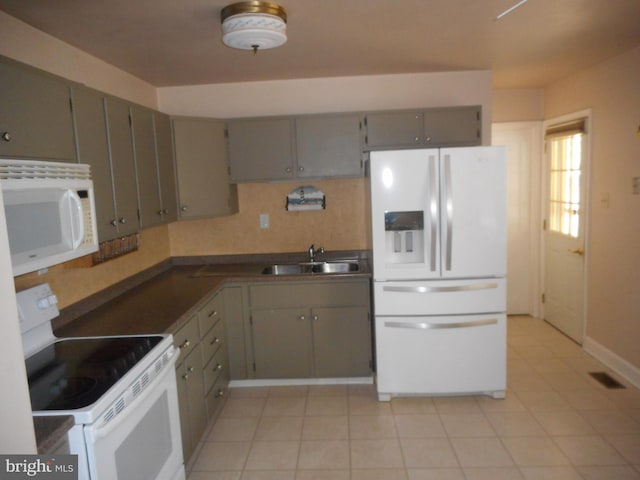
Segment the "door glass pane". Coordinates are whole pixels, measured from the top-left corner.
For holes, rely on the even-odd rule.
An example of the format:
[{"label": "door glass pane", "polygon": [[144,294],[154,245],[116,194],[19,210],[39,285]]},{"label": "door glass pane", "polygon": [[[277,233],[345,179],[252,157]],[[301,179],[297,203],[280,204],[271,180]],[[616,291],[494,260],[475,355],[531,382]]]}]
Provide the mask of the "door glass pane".
[{"label": "door glass pane", "polygon": [[549,229],[554,232],[577,238],[579,233],[580,223],[580,202],[581,194],[580,190],[582,154],[582,133],[549,139],[550,165],[549,208]]}]

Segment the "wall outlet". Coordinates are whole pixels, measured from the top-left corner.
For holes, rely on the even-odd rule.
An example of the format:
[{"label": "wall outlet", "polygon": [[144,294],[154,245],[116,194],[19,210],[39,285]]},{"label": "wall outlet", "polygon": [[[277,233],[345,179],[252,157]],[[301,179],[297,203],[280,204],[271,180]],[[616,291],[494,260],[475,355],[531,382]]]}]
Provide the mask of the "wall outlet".
[{"label": "wall outlet", "polygon": [[259,216],[259,220],[260,228],[263,229],[268,229],[270,226],[269,214],[260,214]]}]

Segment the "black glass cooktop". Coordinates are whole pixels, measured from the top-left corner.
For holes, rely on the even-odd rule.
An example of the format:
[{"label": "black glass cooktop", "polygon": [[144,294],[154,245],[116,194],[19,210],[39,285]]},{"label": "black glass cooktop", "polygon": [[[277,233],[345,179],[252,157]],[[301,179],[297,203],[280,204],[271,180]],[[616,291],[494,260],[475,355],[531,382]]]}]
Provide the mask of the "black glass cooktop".
[{"label": "black glass cooktop", "polygon": [[83,408],[95,402],[106,392],[152,349],[162,340],[162,336],[136,336],[138,337],[74,338],[64,339],[54,343],[26,359],[26,363],[31,401],[32,411],[53,410],[69,410]]}]

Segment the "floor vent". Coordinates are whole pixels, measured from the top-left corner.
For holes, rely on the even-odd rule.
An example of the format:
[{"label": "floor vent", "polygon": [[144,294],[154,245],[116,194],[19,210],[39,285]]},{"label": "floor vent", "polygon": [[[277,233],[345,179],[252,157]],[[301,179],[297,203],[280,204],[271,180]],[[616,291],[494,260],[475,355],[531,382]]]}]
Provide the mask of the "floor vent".
[{"label": "floor vent", "polygon": [[627,388],[606,372],[589,372],[590,377],[591,376],[601,384],[609,389],[622,389]]}]

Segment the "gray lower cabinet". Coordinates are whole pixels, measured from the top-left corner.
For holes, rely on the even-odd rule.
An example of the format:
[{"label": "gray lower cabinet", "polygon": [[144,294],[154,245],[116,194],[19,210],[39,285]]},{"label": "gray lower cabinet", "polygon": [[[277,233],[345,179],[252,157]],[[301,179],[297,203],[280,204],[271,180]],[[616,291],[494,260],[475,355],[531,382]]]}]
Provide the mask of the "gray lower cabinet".
[{"label": "gray lower cabinet", "polygon": [[469,146],[480,145],[482,141],[481,116],[481,106],[463,106],[455,107],[432,108],[417,110],[374,112],[366,115],[364,122],[365,127],[364,150],[377,150],[434,147]]},{"label": "gray lower cabinet", "polygon": [[215,419],[221,408],[228,389],[229,375],[226,335],[225,331],[223,293],[219,291],[207,301],[204,306],[174,333],[174,345],[180,349],[181,356],[176,367],[183,451],[185,463],[189,460],[207,427],[208,423]]},{"label": "gray lower cabinet", "polygon": [[0,63],[0,157],[19,159],[35,159],[51,161],[75,162],[74,134],[68,84],[54,77],[3,58]]},{"label": "gray lower cabinet", "polygon": [[367,376],[371,374],[371,323],[368,279],[357,280],[311,281],[253,284],[249,286],[250,308],[250,325],[253,350],[252,354],[253,372],[249,372],[249,378],[314,378]]},{"label": "gray lower cabinet", "polygon": [[179,217],[183,219],[229,215],[238,212],[237,187],[230,184],[227,163],[227,151],[224,122],[215,120],[192,118],[172,118],[172,124],[180,210]]}]

